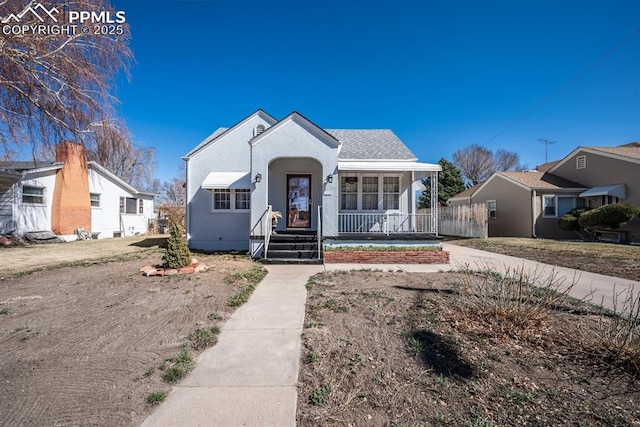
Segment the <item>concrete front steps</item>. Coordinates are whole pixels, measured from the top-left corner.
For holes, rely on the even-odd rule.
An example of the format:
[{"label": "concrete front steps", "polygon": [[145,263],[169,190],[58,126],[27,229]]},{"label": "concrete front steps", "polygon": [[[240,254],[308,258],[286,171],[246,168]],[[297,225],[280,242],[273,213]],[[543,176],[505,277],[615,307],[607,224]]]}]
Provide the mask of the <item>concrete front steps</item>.
[{"label": "concrete front steps", "polygon": [[[261,258],[261,262],[267,264],[323,264],[322,253],[322,249],[318,247],[317,235],[315,233],[293,232],[278,232],[278,234],[272,234],[266,257]],[[320,258],[317,256],[320,251]]]}]

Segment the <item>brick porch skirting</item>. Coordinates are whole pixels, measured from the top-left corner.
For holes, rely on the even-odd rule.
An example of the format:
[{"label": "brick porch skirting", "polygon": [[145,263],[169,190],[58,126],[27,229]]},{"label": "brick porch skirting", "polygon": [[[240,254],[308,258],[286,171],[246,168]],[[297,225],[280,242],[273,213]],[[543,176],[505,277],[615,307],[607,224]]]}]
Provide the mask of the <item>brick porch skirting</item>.
[{"label": "brick porch skirting", "polygon": [[324,251],[324,263],[352,263],[375,264],[448,264],[450,259],[450,253],[446,251],[381,251],[369,250],[357,251],[347,250],[343,251],[339,250]]}]

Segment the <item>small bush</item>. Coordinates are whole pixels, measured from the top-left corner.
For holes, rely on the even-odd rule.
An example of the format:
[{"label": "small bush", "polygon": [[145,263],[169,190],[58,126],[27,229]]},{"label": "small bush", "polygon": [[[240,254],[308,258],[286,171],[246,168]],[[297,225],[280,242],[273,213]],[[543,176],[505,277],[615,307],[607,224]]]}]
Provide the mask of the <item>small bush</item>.
[{"label": "small bush", "polygon": [[152,405],[156,405],[162,402],[163,402],[166,397],[166,393],[164,392],[153,392],[148,395],[146,400],[148,404]]},{"label": "small bush", "polygon": [[168,268],[175,269],[185,267],[191,263],[191,255],[187,245],[186,240],[182,226],[178,222],[173,221],[170,226],[170,236],[167,241],[167,247],[164,258],[165,263]]},{"label": "small bush", "polygon": [[217,342],[217,336],[220,332],[220,328],[216,326],[206,329],[198,328],[188,336],[191,343],[192,348],[196,350],[204,349],[213,345]]},{"label": "small bush", "polygon": [[581,215],[593,209],[589,207],[579,207],[573,209],[562,216],[558,220],[559,227],[564,230],[569,231],[579,231],[581,228],[579,224],[579,219]]},{"label": "small bush", "polygon": [[183,349],[179,355],[174,359],[172,360],[172,364],[166,371],[162,378],[166,382],[172,384],[177,382],[186,376],[193,368],[195,363],[193,358],[191,354],[186,350],[188,349]]},{"label": "small bush", "polygon": [[312,394],[309,398],[309,402],[313,405],[318,406],[323,406],[328,402],[328,398],[330,393],[332,389],[330,385],[324,385],[313,390]]},{"label": "small bush", "polygon": [[627,204],[612,204],[608,205],[605,205],[582,214],[579,219],[579,225],[584,228],[604,227],[609,228],[616,229],[639,214],[640,212],[640,208],[639,207]]}]

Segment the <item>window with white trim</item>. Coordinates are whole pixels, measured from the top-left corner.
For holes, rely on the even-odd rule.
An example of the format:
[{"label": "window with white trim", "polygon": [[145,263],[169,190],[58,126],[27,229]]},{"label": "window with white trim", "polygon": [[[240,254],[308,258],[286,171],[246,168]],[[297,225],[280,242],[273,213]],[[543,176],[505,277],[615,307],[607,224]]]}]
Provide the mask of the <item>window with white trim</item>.
[{"label": "window with white trim", "polygon": [[378,176],[363,176],[362,179],[362,210],[377,210],[379,201],[378,198],[379,191],[378,184]]},{"label": "window with white trim", "polygon": [[586,168],[586,155],[584,155],[576,157],[576,169],[582,169]]},{"label": "window with white trim", "polygon": [[250,209],[250,189],[235,189],[235,210],[246,210]]},{"label": "window with white trim", "polygon": [[400,195],[400,177],[383,177],[383,210],[397,210],[401,207],[399,205]]},{"label": "window with white trim", "polygon": [[213,194],[213,206],[214,210],[231,210],[231,189],[214,189]]},{"label": "window with white trim", "polygon": [[120,197],[120,203],[119,210],[121,214],[134,214],[138,213],[138,199],[134,198],[124,197]]},{"label": "window with white trim", "polygon": [[144,212],[144,201],[142,199],[138,199],[138,212],[139,214],[143,214]]},{"label": "window with white trim", "polygon": [[249,189],[214,189],[212,193],[213,197],[213,210],[230,211],[244,211],[250,209],[250,203],[251,195]]},{"label": "window with white trim", "polygon": [[496,219],[497,217],[497,205],[496,200],[488,200],[487,202],[488,216],[489,219]]},{"label": "window with white trim", "polygon": [[556,217],[557,215],[556,204],[556,199],[555,195],[543,195],[543,217]]},{"label": "window with white trim", "polygon": [[354,176],[344,176],[340,178],[341,182],[340,190],[341,194],[341,202],[340,206],[342,210],[357,210],[358,188],[358,178]]},{"label": "window with white trim", "polygon": [[28,186],[24,185],[22,189],[22,202],[26,204],[45,204],[44,187]]},{"label": "window with white trim", "polygon": [[90,193],[90,203],[92,208],[100,208],[101,206],[101,194],[97,193]]}]

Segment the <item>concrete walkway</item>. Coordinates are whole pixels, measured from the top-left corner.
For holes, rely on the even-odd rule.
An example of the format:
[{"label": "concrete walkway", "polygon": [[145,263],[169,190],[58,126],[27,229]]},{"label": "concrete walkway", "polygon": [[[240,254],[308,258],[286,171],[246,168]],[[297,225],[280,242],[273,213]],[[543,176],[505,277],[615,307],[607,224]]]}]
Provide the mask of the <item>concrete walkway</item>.
[{"label": "concrete walkway", "polygon": [[[574,285],[569,294],[578,299],[586,298],[590,303],[601,304],[608,308],[613,308],[614,285],[616,294],[634,288],[636,292],[640,292],[640,281],[636,281],[608,276],[545,264],[520,258],[469,248],[447,242],[443,243],[444,249],[450,252],[450,264],[426,265],[374,265],[358,264],[354,267],[389,270],[391,269],[412,272],[434,272],[455,270],[467,267],[474,269],[486,268],[490,266],[499,271],[503,272],[507,269],[515,269],[522,268],[527,272],[543,280],[552,275],[566,286],[575,281]],[[354,265],[350,264],[327,264],[327,270],[353,269]]]},{"label": "concrete walkway", "polygon": [[301,337],[305,312],[306,291],[305,284],[310,276],[323,271],[323,265],[267,265],[269,273],[256,289],[249,301],[237,310],[224,324],[217,344],[200,355],[195,368],[182,382],[173,387],[166,400],[154,413],[145,420],[144,426],[295,426],[297,397],[296,381],[298,377]]},{"label": "concrete walkway", "polygon": [[591,294],[591,301],[598,304],[602,299],[607,307],[611,307],[614,284],[618,292],[633,287],[640,292],[640,282],[611,277],[542,264],[522,259],[444,243],[444,249],[451,252],[451,264],[431,265],[375,265],[353,264],[301,265],[266,265],[269,272],[246,304],[239,308],[224,325],[217,344],[201,354],[193,372],[171,390],[165,402],[144,422],[142,426],[295,426],[297,398],[296,384],[298,375],[302,331],[305,313],[306,291],[305,284],[311,275],[324,271],[363,269],[363,268],[415,272],[434,272],[454,270],[467,266],[476,269],[491,266],[499,270],[522,268],[526,271],[539,273],[542,279],[554,273],[557,279],[567,283],[576,282],[571,294],[579,299]]}]

